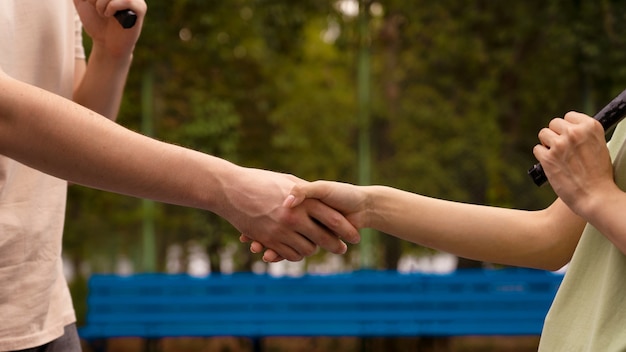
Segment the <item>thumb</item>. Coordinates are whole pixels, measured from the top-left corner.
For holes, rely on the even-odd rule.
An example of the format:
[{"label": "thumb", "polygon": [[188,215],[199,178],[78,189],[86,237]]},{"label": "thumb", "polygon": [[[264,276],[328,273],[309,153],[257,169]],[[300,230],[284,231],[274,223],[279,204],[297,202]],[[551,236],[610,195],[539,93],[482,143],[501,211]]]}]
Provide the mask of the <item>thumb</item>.
[{"label": "thumb", "polygon": [[291,190],[289,194],[285,199],[283,203],[283,207],[289,208],[293,208],[297,206],[302,203],[305,199],[310,198],[322,199],[326,193],[325,181],[316,181],[308,183],[296,184]]}]

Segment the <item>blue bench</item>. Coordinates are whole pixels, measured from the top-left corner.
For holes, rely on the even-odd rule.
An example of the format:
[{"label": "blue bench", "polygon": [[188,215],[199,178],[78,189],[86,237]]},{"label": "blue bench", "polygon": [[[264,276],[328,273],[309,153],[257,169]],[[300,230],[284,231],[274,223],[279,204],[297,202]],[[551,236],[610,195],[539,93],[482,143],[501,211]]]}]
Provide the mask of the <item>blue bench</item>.
[{"label": "blue bench", "polygon": [[539,335],[547,312],[562,279],[561,275],[535,270],[507,269],[503,270],[465,270],[443,275],[419,274],[404,274],[392,271],[358,271],[350,274],[310,275],[295,278],[243,273],[196,278],[185,275],[143,274],[129,276],[95,275],[90,278],[86,325],[79,329],[80,336],[87,341],[120,337],[140,337],[149,341],[165,337],[200,337],[231,336],[252,338],[257,349],[261,338],[273,336],[334,336],[379,337],[492,335]]}]

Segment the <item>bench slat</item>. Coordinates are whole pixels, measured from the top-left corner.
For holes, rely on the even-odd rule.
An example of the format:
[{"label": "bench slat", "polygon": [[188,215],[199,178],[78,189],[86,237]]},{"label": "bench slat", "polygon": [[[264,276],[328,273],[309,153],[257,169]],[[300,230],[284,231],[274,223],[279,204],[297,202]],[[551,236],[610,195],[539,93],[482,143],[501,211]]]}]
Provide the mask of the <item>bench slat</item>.
[{"label": "bench slat", "polygon": [[184,275],[137,275],[126,277],[107,275],[95,275],[90,279],[88,305],[87,326],[78,330],[83,338],[136,336],[141,337],[210,336],[398,336],[509,335],[535,335],[541,332],[543,320],[563,276],[535,270],[499,270],[495,271],[464,271],[446,275],[402,274],[394,272],[364,272],[295,278],[274,278],[266,275],[240,274],[195,278]]}]

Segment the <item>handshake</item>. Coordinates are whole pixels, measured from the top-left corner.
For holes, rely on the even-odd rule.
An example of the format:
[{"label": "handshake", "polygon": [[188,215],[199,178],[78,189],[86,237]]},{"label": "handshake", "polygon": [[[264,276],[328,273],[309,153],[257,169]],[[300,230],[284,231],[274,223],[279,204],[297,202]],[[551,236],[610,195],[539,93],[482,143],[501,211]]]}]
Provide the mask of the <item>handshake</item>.
[{"label": "handshake", "polygon": [[[282,260],[297,261],[316,253],[318,246],[335,254],[344,254],[347,250],[346,242],[356,244],[361,240],[358,229],[365,226],[362,200],[364,196],[362,190],[366,188],[343,183],[325,181],[307,182],[292,176],[263,170],[244,168],[244,172],[251,175],[242,177],[242,173],[237,173],[238,181],[249,179],[255,181],[246,183],[250,189],[245,190],[241,189],[239,193],[245,196],[245,200],[239,199],[231,192],[225,204],[233,204],[239,215],[235,217],[217,211],[216,213],[230,221],[241,233],[240,241],[250,243],[250,250],[254,253],[259,253],[265,250],[263,261],[274,262]],[[283,190],[280,198],[271,194],[270,189],[276,190],[276,186]],[[268,208],[267,204],[276,204]],[[248,221],[240,221],[243,214],[243,219]]]}]

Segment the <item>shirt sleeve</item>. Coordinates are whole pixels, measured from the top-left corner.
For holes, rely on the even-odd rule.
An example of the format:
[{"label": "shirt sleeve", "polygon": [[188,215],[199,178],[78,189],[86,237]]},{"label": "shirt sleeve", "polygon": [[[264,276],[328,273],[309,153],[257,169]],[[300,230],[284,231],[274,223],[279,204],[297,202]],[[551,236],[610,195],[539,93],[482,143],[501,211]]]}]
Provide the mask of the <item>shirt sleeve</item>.
[{"label": "shirt sleeve", "polygon": [[79,16],[75,10],[74,16],[75,46],[75,59],[86,59],[85,51],[83,44],[82,27],[82,23]]}]

